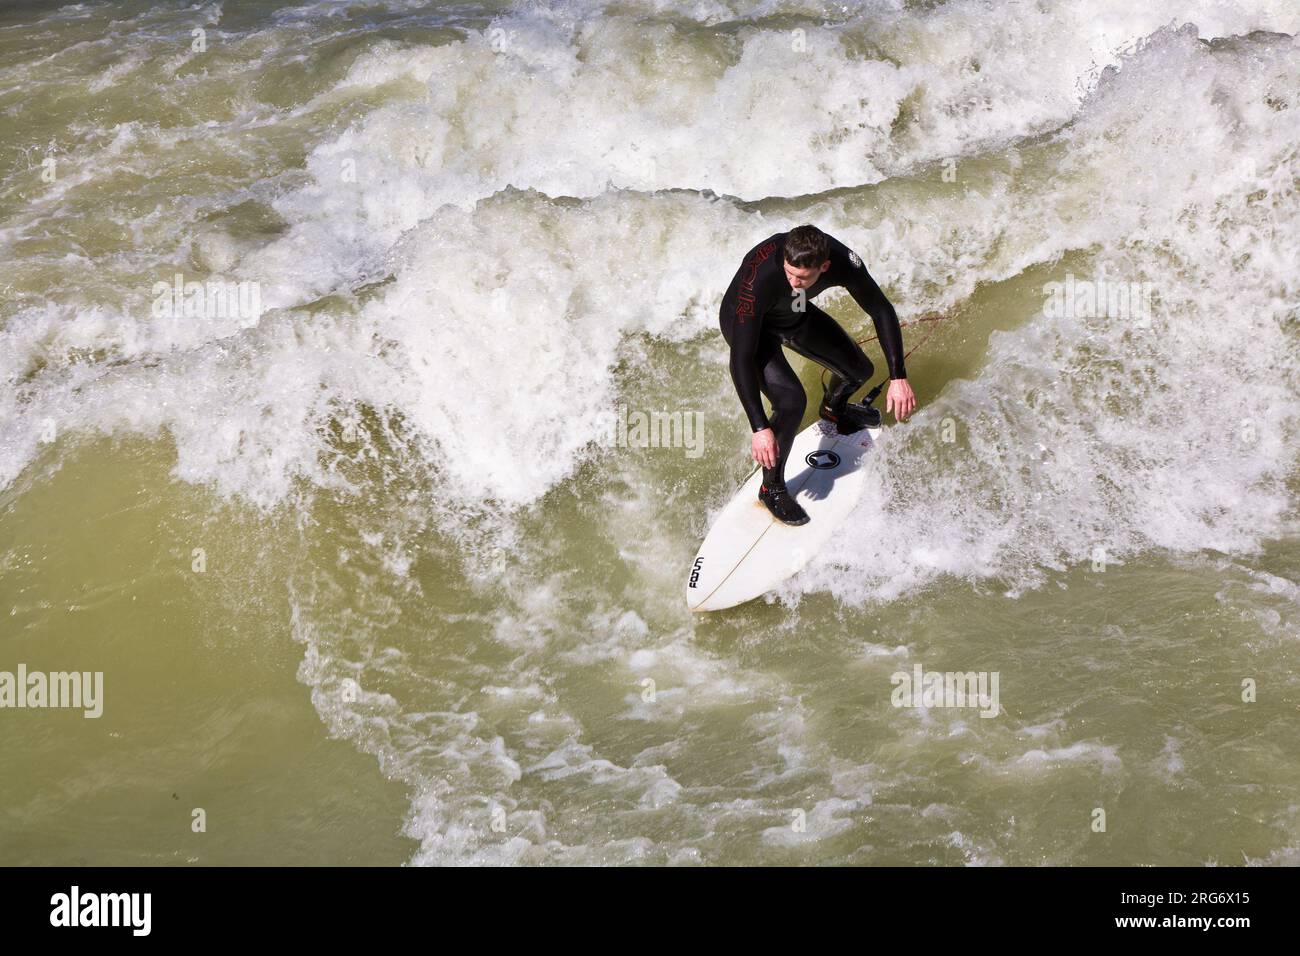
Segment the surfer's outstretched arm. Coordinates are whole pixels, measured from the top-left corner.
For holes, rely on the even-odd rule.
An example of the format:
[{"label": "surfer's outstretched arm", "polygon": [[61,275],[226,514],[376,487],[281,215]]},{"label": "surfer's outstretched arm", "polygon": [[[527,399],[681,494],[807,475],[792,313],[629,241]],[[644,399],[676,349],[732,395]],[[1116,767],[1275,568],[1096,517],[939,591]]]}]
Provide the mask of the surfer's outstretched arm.
[{"label": "surfer's outstretched arm", "polygon": [[730,372],[737,392],[753,432],[757,432],[769,427],[769,422],[762,405],[757,358],[760,335],[761,317],[751,315],[746,317],[737,316],[732,322],[730,348]]},{"label": "surfer's outstretched arm", "polygon": [[872,318],[880,344],[886,360],[891,379],[906,379],[901,328],[894,308],[863,264],[851,269],[844,285],[859,306]]},{"label": "surfer's outstretched arm", "polygon": [[905,420],[915,407],[916,399],[910,385],[906,380],[905,358],[901,329],[895,309],[871,276],[860,258],[839,243],[842,252],[847,258],[848,267],[844,273],[843,285],[861,308],[871,316],[889,369],[890,382],[886,398],[885,411],[892,411],[898,420]]},{"label": "surfer's outstretched arm", "polygon": [[[738,305],[724,301],[722,308],[722,328],[730,348],[730,369],[734,385],[750,424],[752,433],[751,446],[754,460],[767,469],[777,468],[780,451],[775,431],[763,409],[760,378],[766,373],[759,368],[760,364],[770,364],[761,333],[762,312],[754,311],[751,298],[747,304]],[[795,385],[802,401],[804,391],[795,379]],[[774,413],[783,420],[781,411],[774,406]],[[802,407],[793,420],[797,423]]]}]

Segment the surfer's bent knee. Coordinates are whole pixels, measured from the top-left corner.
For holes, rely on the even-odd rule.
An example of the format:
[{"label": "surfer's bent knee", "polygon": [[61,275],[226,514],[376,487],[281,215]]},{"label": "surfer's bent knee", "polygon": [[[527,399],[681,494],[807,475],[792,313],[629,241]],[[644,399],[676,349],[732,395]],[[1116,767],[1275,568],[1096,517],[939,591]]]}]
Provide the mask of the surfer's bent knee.
[{"label": "surfer's bent knee", "polygon": [[874,376],[875,371],[873,363],[863,354],[861,361],[861,375],[856,377],[859,385],[864,384]]},{"label": "surfer's bent knee", "polygon": [[783,412],[787,412],[795,416],[802,416],[807,407],[807,396],[801,385],[798,389],[783,390],[773,402],[774,408]]}]

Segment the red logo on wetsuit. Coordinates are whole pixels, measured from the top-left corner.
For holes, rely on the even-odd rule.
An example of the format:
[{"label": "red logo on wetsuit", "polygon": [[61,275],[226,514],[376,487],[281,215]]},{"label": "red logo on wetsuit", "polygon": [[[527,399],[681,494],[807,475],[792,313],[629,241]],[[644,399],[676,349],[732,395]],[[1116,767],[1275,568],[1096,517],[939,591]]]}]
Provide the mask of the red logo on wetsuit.
[{"label": "red logo on wetsuit", "polygon": [[755,299],[752,293],[753,283],[759,267],[770,255],[776,249],[777,241],[772,241],[757,248],[752,255],[743,262],[741,288],[737,299],[736,316],[738,321],[744,322],[747,317],[755,314]]}]

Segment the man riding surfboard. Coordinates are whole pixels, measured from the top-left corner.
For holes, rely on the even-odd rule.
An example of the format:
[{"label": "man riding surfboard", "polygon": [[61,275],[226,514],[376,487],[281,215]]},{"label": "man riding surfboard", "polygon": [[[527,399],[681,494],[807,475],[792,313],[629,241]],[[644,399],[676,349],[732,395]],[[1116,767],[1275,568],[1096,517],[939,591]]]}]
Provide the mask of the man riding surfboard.
[{"label": "man riding surfboard", "polygon": [[[862,260],[844,244],[809,224],[771,236],[749,251],[724,296],[720,309],[720,328],[730,348],[730,373],[752,429],[752,456],[764,469],[759,498],[778,520],[798,526],[810,519],[785,486],[784,467],[806,408],[806,392],[782,351],[783,345],[832,371],[819,412],[843,434],[880,424],[880,412],[866,404],[849,404],[848,399],[870,379],[875,368],[862,350],[834,319],[808,301],[828,287],[843,286],[872,319],[891,375],[885,409],[904,421],[917,404],[906,378],[901,330],[893,307],[868,272]],[[772,407],[771,417],[765,414],[759,393],[767,395]]]}]

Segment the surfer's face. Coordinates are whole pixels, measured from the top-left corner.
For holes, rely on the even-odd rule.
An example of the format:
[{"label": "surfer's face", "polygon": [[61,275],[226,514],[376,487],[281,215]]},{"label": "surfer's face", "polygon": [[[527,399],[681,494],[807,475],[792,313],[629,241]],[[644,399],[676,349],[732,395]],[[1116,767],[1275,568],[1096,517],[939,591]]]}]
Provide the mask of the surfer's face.
[{"label": "surfer's face", "polygon": [[784,261],[785,274],[793,289],[806,289],[813,285],[829,267],[830,263],[829,258],[818,267],[794,267],[788,261]]}]

